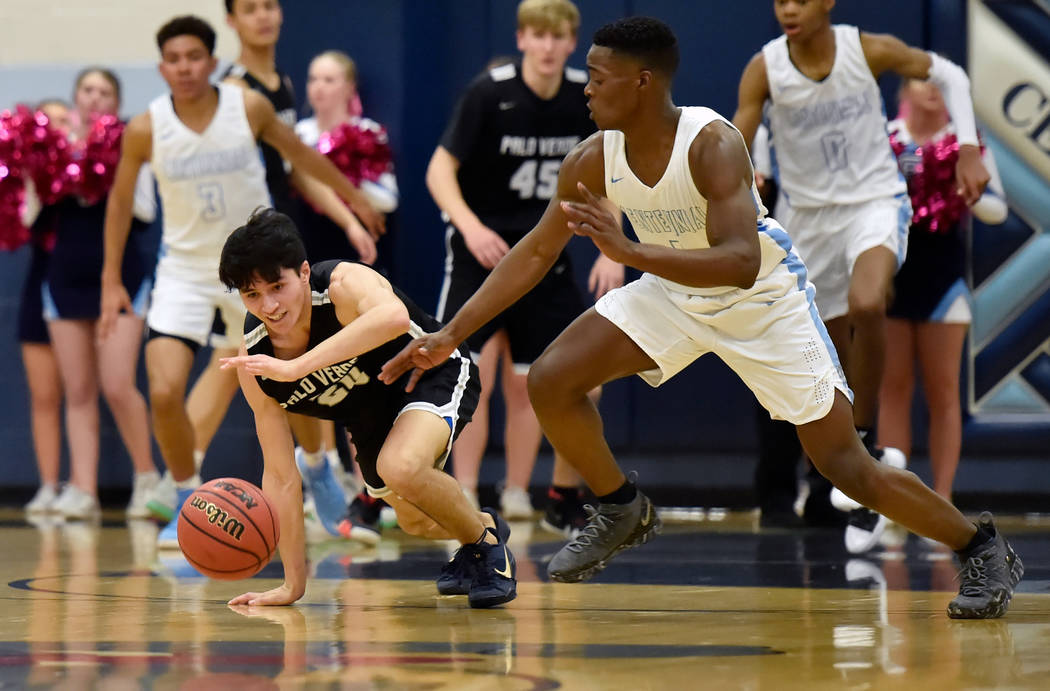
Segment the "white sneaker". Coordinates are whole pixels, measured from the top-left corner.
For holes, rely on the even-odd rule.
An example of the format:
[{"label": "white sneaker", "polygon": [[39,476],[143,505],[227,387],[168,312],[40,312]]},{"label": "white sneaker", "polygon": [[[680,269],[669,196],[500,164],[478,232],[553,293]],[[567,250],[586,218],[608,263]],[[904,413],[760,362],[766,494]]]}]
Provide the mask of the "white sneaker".
[{"label": "white sneaker", "polygon": [[174,519],[174,512],[176,501],[176,488],[174,479],[169,470],[165,472],[160,479],[146,494],[146,507],[149,516],[167,523]]},{"label": "white sneaker", "polygon": [[850,554],[860,554],[871,550],[878,544],[888,523],[888,519],[884,516],[864,507],[850,511],[849,521],[844,535],[845,545]]},{"label": "white sneaker", "polygon": [[58,496],[54,485],[48,484],[40,486],[31,501],[25,505],[24,510],[30,514],[43,514],[53,512],[53,506]]},{"label": "white sneaker", "polygon": [[[898,469],[905,469],[907,465],[907,460],[905,455],[900,450],[893,447],[882,447],[879,451],[876,460]],[[861,508],[861,504],[846,495],[837,488],[833,488],[830,494],[830,502],[837,509],[844,512],[849,512]]]},{"label": "white sneaker", "polygon": [[98,516],[100,512],[99,504],[96,496],[88,493],[71,484],[67,484],[52,506],[52,510],[59,514],[66,519],[78,520],[94,518]]},{"label": "white sneaker", "polygon": [[155,471],[150,471],[135,474],[131,497],[126,509],[126,517],[131,518],[147,518],[151,515],[147,505],[152,491],[161,481],[160,475]]},{"label": "white sneaker", "polygon": [[501,512],[504,518],[508,520],[528,520],[534,518],[534,511],[529,494],[525,489],[513,487],[506,487],[502,493],[500,498]]}]

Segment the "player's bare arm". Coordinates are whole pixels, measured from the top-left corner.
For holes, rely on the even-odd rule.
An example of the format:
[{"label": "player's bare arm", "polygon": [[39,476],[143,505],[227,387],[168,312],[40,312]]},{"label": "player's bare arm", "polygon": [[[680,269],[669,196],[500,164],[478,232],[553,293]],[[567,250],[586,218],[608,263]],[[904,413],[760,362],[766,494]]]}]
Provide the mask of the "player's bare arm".
[{"label": "player's bare arm", "polygon": [[764,55],[760,52],[752,57],[742,74],[738,89],[738,104],[737,109],[732,119],[733,123],[741,133],[747,146],[750,147],[762,118],[764,103],[769,97],[769,87]]},{"label": "player's bare arm", "polygon": [[625,236],[612,217],[600,204],[600,198],[582,184],[578,186],[584,202],[562,202],[574,232],[589,237],[605,255],[620,263],[686,285],[698,287],[733,286],[747,288],[753,284],[758,272],[761,254],[757,234],[757,212],[750,188],[753,176],[746,148],[740,135],[725,123],[715,121],[704,127],[693,141],[689,152],[692,177],[698,191],[708,200],[707,229],[709,248],[688,250],[635,242]]},{"label": "player's bare arm", "polygon": [[101,295],[100,316],[97,328],[99,340],[105,340],[111,332],[119,313],[132,310],[131,301],[122,282],[121,269],[128,236],[131,226],[136,182],[141,167],[150,160],[152,152],[152,129],[149,113],[144,113],[131,118],[122,135],[121,156],[116,169],[114,181],[108,196],[104,226],[104,260],[101,279]]},{"label": "player's bare arm", "polygon": [[377,253],[374,236],[367,230],[332,190],[311,176],[293,168],[289,176],[289,183],[307,199],[314,207],[322,212],[345,232],[349,242],[357,252],[361,261],[367,264],[374,263]]},{"label": "player's bare arm", "polygon": [[[375,271],[361,265],[344,262],[334,268],[329,287],[329,295],[343,328],[311,349],[296,357],[284,359],[258,354],[252,355],[242,354],[221,360],[221,369],[236,368],[253,376],[263,376],[278,381],[295,381],[320,368],[342,362],[375,348],[407,332],[411,326],[407,308],[394,292],[388,281]],[[243,294],[250,298],[251,289]]]},{"label": "player's bare arm", "polygon": [[[230,605],[284,605],[293,603],[302,597],[305,592],[307,576],[302,502],[301,477],[294,463],[294,443],[285,413],[275,401],[263,393],[253,375],[240,368],[238,375],[241,388],[253,412],[258,439],[264,458],[263,491],[274,502],[280,523],[280,554],[286,581],[280,586],[265,592],[247,592],[229,601]],[[239,355],[246,356],[246,348],[242,345]]]},{"label": "player's bare arm", "polygon": [[990,180],[990,176],[981,159],[970,92],[970,82],[964,71],[952,62],[928,52],[909,46],[893,35],[861,33],[861,43],[866,59],[876,79],[886,71],[897,73],[900,77],[932,81],[940,89],[949,113],[955,125],[960,146],[956,175],[960,194],[971,206],[978,200]]},{"label": "player's bare arm", "polygon": [[572,236],[567,217],[561,205],[563,199],[582,199],[575,185],[580,181],[598,188],[604,195],[604,170],[602,136],[599,131],[582,142],[566,155],[560,170],[556,193],[538,223],[496,266],[478,290],[442,330],[415,340],[384,365],[379,379],[389,385],[410,370],[415,370],[405,389],[411,391],[422,372],[445,361],[463,340],[534,287],[550,269]]},{"label": "player's bare arm", "polygon": [[346,178],[331,161],[301,141],[292,129],[278,119],[272,105],[266,98],[254,91],[243,91],[245,107],[250,126],[257,137],[275,148],[291,165],[332,188],[351,208],[369,230],[375,234],[382,234],[385,230],[385,217],[375,211],[363,193]]},{"label": "player's bare arm", "polygon": [[457,172],[461,163],[451,152],[439,145],[435,150],[428,165],[425,181],[429,192],[437,205],[449,218],[451,222],[460,232],[468,249],[481,265],[487,269],[492,269],[509,250],[506,241],[497,233],[483,224],[466,203],[457,179]]}]

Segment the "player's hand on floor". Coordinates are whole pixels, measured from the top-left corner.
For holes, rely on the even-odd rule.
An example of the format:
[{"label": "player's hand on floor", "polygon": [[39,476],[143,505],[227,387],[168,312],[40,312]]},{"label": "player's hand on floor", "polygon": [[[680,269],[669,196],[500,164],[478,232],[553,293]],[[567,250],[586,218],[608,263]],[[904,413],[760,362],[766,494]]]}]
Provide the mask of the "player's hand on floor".
[{"label": "player's hand on floor", "polygon": [[623,264],[632,243],[624,234],[618,219],[601,203],[601,199],[590,191],[581,181],[577,187],[583,199],[583,202],[561,201],[561,207],[568,218],[568,226],[575,234],[589,237],[603,254],[610,259]]},{"label": "player's hand on floor", "polygon": [[408,370],[413,370],[405,389],[406,392],[411,392],[424,371],[442,363],[453,353],[458,345],[445,335],[444,330],[415,339],[404,347],[400,352],[384,364],[379,376],[380,381],[390,385],[399,380]]},{"label": "player's hand on floor", "polygon": [[220,359],[220,369],[242,368],[245,372],[253,376],[262,376],[275,381],[295,381],[304,374],[300,372],[295,360],[283,360],[260,354],[254,355],[240,355]]},{"label": "player's hand on floor", "polygon": [[292,604],[302,597],[302,593],[297,593],[286,583],[278,587],[264,592],[249,592],[238,596],[229,601],[228,605],[232,607],[240,605],[255,606],[275,606]]},{"label": "player's hand on floor", "polygon": [[604,255],[599,255],[592,267],[588,280],[588,289],[593,295],[596,300],[611,290],[620,287],[624,284],[624,269],[623,265],[613,261]]},{"label": "player's hand on floor", "polygon": [[509,251],[509,247],[505,240],[497,233],[486,227],[482,227],[472,232],[463,234],[464,240],[468,249],[478,262],[486,269],[491,269],[495,267],[505,254]]}]

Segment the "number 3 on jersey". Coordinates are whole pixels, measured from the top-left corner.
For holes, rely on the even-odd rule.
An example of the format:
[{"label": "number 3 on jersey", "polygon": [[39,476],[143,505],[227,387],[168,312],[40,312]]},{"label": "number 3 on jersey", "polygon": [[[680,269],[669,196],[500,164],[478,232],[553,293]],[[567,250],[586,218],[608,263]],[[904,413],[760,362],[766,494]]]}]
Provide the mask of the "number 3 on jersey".
[{"label": "number 3 on jersey", "polygon": [[206,221],[215,221],[223,219],[226,214],[226,209],[225,205],[222,184],[214,182],[199,183],[197,189],[198,197],[203,201],[203,205],[201,213],[201,218]]},{"label": "number 3 on jersey", "polygon": [[510,179],[509,187],[517,192],[521,200],[533,198],[546,199],[552,199],[557,186],[557,179],[561,164],[561,160],[547,160],[540,162],[536,160],[527,160],[522,163]]}]

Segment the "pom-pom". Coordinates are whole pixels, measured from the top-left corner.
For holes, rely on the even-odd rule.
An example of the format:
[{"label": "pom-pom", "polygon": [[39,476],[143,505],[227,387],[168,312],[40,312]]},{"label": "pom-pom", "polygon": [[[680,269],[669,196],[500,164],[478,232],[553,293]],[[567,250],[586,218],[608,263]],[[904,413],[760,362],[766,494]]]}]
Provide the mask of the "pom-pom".
[{"label": "pom-pom", "polygon": [[[944,137],[916,149],[915,155],[918,159],[913,172],[908,176],[907,183],[913,211],[912,225],[920,229],[935,233],[949,233],[969,209],[965,201],[958,193],[955,171],[958,160],[959,145],[955,134],[949,134]],[[899,158],[907,147],[894,134],[890,136],[891,146]]]},{"label": "pom-pom", "polygon": [[24,170],[33,181],[42,205],[53,204],[73,191],[72,147],[66,135],[52,127],[46,115],[38,111],[23,122],[21,146],[24,158]]},{"label": "pom-pom", "polygon": [[25,187],[22,177],[24,162],[24,153],[22,147],[22,135],[27,121],[31,120],[31,114],[25,106],[19,106],[15,112],[7,111],[0,113],[0,250],[15,250],[29,239],[29,233],[22,220],[22,213],[25,202]]},{"label": "pom-pom", "polygon": [[317,144],[318,150],[329,158],[352,183],[358,185],[364,180],[377,182],[382,174],[392,169],[392,157],[386,132],[381,126],[369,127],[360,120],[341,124],[330,132],[322,133]]},{"label": "pom-pom", "polygon": [[76,183],[76,193],[89,204],[95,204],[107,194],[112,186],[115,170],[120,157],[121,138],[125,125],[114,115],[103,115],[95,120],[79,152],[78,160],[71,165],[76,167],[74,175]]}]

